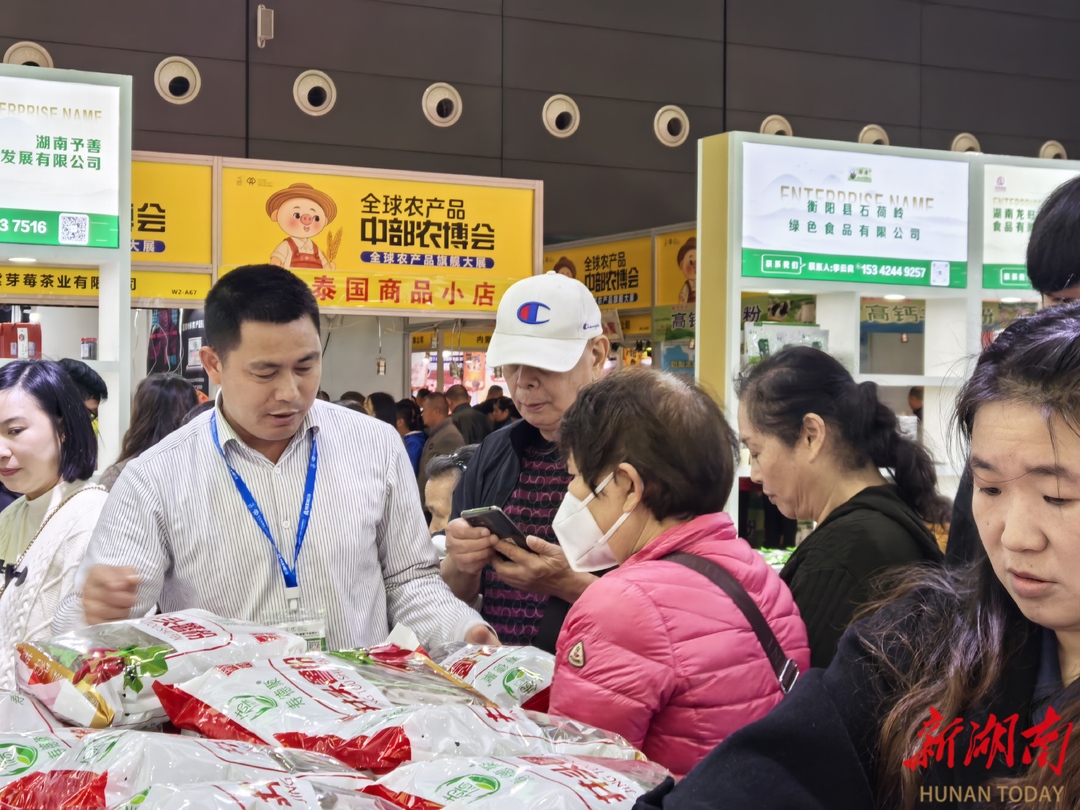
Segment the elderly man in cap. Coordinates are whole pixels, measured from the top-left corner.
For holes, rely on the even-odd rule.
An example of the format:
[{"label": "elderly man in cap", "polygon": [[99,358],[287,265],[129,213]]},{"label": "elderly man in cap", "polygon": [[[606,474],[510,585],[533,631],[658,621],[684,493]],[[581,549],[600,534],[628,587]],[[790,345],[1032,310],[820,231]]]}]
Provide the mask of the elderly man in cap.
[{"label": "elderly man in cap", "polygon": [[[509,394],[524,420],[487,437],[468,466],[453,498],[452,520],[446,528],[447,556],[441,567],[443,578],[459,598],[471,604],[483,597],[481,613],[506,645],[530,644],[552,651],[569,607],[595,579],[595,575],[571,572],[550,526],[572,479],[556,445],[563,413],[574,402],[580,389],[601,377],[610,346],[603,334],[600,312],[590,291],[579,281],[552,272],[517,282],[505,293],[498,310],[496,328],[487,353],[488,366],[502,367]],[[469,524],[458,516],[466,509],[499,506],[529,538],[529,551]]]}]

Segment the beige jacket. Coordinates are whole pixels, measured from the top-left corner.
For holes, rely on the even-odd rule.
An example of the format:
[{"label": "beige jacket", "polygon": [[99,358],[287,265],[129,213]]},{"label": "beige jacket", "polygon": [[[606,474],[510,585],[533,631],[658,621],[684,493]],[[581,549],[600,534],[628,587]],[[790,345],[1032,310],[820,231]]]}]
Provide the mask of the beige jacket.
[{"label": "beige jacket", "polygon": [[[25,581],[19,586],[14,578],[6,588],[0,579],[0,689],[16,689],[15,644],[24,641],[51,638],[53,620],[62,598],[74,588],[76,574],[108,494],[104,488],[86,481],[64,485],[70,488],[61,502],[47,513],[40,528],[35,530],[32,541],[16,565],[17,570],[26,572]],[[22,496],[0,514],[0,533],[21,530],[27,500]]]}]

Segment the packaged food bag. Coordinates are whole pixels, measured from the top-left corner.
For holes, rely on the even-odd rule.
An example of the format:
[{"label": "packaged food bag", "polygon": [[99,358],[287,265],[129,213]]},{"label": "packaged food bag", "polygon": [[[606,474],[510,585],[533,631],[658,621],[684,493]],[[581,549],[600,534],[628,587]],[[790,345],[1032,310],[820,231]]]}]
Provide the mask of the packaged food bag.
[{"label": "packaged food bag", "polygon": [[0,806],[7,810],[36,810],[40,808],[79,808],[83,810],[100,810],[132,800],[140,793],[156,785],[245,781],[278,778],[283,775],[300,773],[319,774],[329,777],[350,771],[338,761],[318,754],[156,733],[126,730],[112,730],[88,733],[62,732],[55,736],[69,746],[50,762],[48,769],[13,781],[0,791]]},{"label": "packaged food bag", "polygon": [[186,683],[170,685],[159,682],[153,686],[174,726],[211,737],[316,751],[333,756],[353,768],[384,772],[413,759],[472,754],[508,755],[560,753],[633,758],[638,754],[624,739],[575,722],[512,709],[454,704],[390,707],[384,695],[347,668],[331,666],[311,656],[219,667]]},{"label": "packaged food bag", "polygon": [[531,646],[504,647],[482,646],[455,642],[432,650],[432,657],[439,665],[499,706],[508,707],[520,706],[530,710],[547,712],[550,688],[555,668],[555,659],[552,654]]},{"label": "packaged food bag", "polygon": [[532,756],[516,758],[483,757],[455,758],[405,765],[364,790],[408,810],[430,810],[434,808],[526,808],[536,810],[630,810],[638,797],[662,782],[669,774],[663,767],[647,762],[575,757]]},{"label": "packaged food bag", "polygon": [[393,810],[394,806],[384,800],[361,793],[362,789],[372,784],[371,780],[358,775],[345,782],[341,779],[313,778],[302,776],[284,776],[274,779],[245,782],[199,783],[184,785],[156,785],[138,794],[129,801],[115,806],[111,810],[277,810],[281,808],[297,808],[318,810]]},{"label": "packaged food bag", "polygon": [[457,703],[469,705],[494,705],[490,701],[462,680],[449,672],[423,653],[390,645],[327,653],[335,664],[343,664],[352,668],[366,681],[376,688],[394,705],[438,705],[448,703]]},{"label": "packaged food bag", "polygon": [[50,732],[63,726],[46,707],[32,697],[14,691],[0,690],[0,733],[13,732]]},{"label": "packaged food bag", "polygon": [[154,682],[176,683],[190,679],[216,665],[248,661],[258,658],[296,654],[307,649],[303,639],[281,630],[252,623],[219,618],[204,610],[187,611],[92,626],[48,640],[17,644],[17,674],[21,689],[39,699],[54,715],[77,726],[97,728],[115,727],[136,727],[162,721],[165,716],[151,687]]},{"label": "packaged food bag", "polygon": [[2,796],[2,789],[13,782],[30,775],[51,770],[53,763],[57,760],[75,744],[72,739],[53,733],[0,733],[0,796]]}]

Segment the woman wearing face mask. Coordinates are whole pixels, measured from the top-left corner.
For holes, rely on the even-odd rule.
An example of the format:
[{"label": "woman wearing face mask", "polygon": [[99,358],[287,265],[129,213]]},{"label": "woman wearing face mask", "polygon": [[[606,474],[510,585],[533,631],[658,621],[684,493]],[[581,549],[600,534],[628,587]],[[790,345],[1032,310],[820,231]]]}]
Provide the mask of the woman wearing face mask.
[{"label": "woman wearing face mask", "polygon": [[[887,569],[915,563],[940,563],[944,558],[928,524],[942,524],[947,518],[950,504],[936,492],[936,473],[930,457],[921,446],[901,435],[894,412],[878,399],[876,384],[858,384],[835,358],[810,347],[791,347],[752,367],[738,383],[740,432],[751,457],[751,477],[786,517],[817,522],[817,528],[798,548],[780,574],[791,590],[807,627],[813,667],[826,667],[836,652],[840,637],[859,607],[872,599],[874,577]],[[879,470],[889,469],[895,483],[889,483]]]},{"label": "woman wearing face mask", "polygon": [[0,515],[0,558],[4,573],[0,594],[0,689],[15,689],[15,643],[50,636],[55,612],[62,598],[74,587],[75,576],[107,495],[105,488],[88,483],[96,467],[97,445],[87,410],[73,381],[59,365],[44,361],[15,362],[0,369],[0,476],[13,491],[24,494]]},{"label": "woman wearing face mask", "polygon": [[[560,443],[573,478],[553,526],[572,569],[594,571],[620,566],[591,585],[570,611],[558,641],[550,711],[621,734],[653,760],[677,774],[685,774],[726,736],[769,711],[782,698],[781,674],[788,688],[798,668],[806,669],[809,658],[805,629],[788,589],[761,556],[738,536],[730,518],[721,512],[733,482],[737,442],[717,405],[702,390],[673,376],[645,370],[616,373],[586,388],[563,417]],[[761,630],[711,576],[716,566],[732,576],[773,639],[773,655],[767,654]]]}]

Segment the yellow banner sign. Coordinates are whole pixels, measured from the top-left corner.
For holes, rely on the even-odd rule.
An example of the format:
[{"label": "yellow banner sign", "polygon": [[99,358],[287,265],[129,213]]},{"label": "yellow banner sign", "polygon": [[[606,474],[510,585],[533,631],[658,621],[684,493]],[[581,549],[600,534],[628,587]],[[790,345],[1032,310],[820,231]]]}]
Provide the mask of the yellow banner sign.
[{"label": "yellow banner sign", "polygon": [[652,314],[638,314],[640,315],[620,316],[621,326],[624,336],[651,336],[653,331]]},{"label": "yellow banner sign", "polygon": [[382,273],[422,278],[452,274],[456,279],[497,277],[519,279],[533,274],[534,191],[525,189],[275,171],[227,167],[223,169],[222,265],[229,266],[269,262],[299,271]]},{"label": "yellow banner sign", "polygon": [[648,236],[639,238],[578,247],[565,247],[553,246],[544,252],[544,270],[558,272],[583,282],[592,292],[600,307],[630,309],[649,308],[653,305],[652,240]]},{"label": "yellow banner sign", "polygon": [[[459,275],[451,276],[429,273],[291,270],[309,285],[321,307],[330,308],[414,310],[447,312],[496,312],[501,297],[517,279],[500,277],[471,278]],[[219,274],[223,274],[235,268],[222,267]]]},{"label": "yellow banner sign", "polygon": [[212,244],[213,217],[212,212],[212,166],[135,161],[132,165],[131,248],[133,263],[156,263],[213,265]]},{"label": "yellow banner sign", "polygon": [[[0,291],[9,295],[62,299],[67,298],[81,299],[98,298],[100,281],[97,270],[63,268],[35,268],[31,270],[12,270],[0,274]],[[212,284],[212,274],[151,271],[133,271],[131,281],[131,295],[133,299],[152,300],[187,300],[203,302]]]},{"label": "yellow banner sign", "polygon": [[670,306],[696,303],[697,258],[696,249],[696,230],[686,230],[656,235],[656,253],[658,286],[657,299],[657,306]]}]

